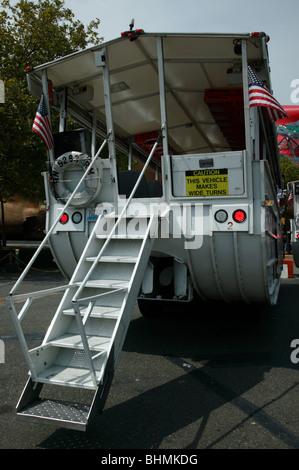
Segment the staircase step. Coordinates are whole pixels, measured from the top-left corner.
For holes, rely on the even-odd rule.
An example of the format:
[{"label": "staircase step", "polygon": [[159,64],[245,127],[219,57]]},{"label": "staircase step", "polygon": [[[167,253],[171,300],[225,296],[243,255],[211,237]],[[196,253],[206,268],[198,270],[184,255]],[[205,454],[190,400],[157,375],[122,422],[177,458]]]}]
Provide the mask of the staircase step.
[{"label": "staircase step", "polygon": [[[55,339],[50,341],[51,346],[83,350],[84,349],[81,337],[79,334],[69,334],[67,333]],[[100,336],[96,336],[86,335],[89,345],[90,351],[101,351],[105,352],[109,348],[110,342],[110,337]]]},{"label": "staircase step", "polygon": [[[97,280],[89,280],[85,285],[86,287],[101,288],[122,289],[127,289],[129,285],[129,281],[122,280],[118,279],[114,280],[110,279],[99,279]],[[79,286],[80,286],[82,282],[79,282],[75,284]]]},{"label": "staircase step", "polygon": [[[110,238],[116,240],[137,239],[144,239],[145,235],[146,234],[139,233],[135,233],[129,234],[123,233],[125,234],[115,234]],[[101,239],[106,239],[108,238],[107,234],[98,234],[97,233],[96,238]]]},{"label": "staircase step", "polygon": [[[104,256],[125,256],[138,258],[143,240],[139,239],[133,239],[129,238],[118,240],[112,238],[109,243],[104,253]],[[100,242],[98,241],[99,244],[105,242],[105,239]]]},{"label": "staircase step", "polygon": [[17,412],[18,417],[32,421],[43,421],[47,423],[51,423],[58,426],[63,422],[63,427],[80,430],[85,430],[88,419],[90,408],[88,405],[65,402],[56,400],[42,399],[39,398],[28,406],[22,410]]},{"label": "staircase step", "polygon": [[[138,258],[137,256],[119,255],[110,255],[108,256],[103,256],[101,257],[99,262],[114,263],[136,263]],[[95,261],[96,257],[90,257],[86,258],[86,261],[93,262]]]},{"label": "staircase step", "polygon": [[[116,319],[120,316],[121,309],[117,307],[99,306],[94,306],[90,315],[90,318],[101,318]],[[75,309],[71,308],[70,309],[66,309],[62,312],[66,315],[70,315],[74,316],[75,314],[74,310]],[[81,307],[81,314],[83,315],[86,313],[87,307],[83,307],[82,309]]]},{"label": "staircase step", "polygon": [[[136,208],[132,210],[133,209],[128,208],[125,217],[124,215],[122,220],[141,219],[148,219],[150,218],[150,214],[148,213],[143,214],[139,214],[139,212],[136,216]],[[110,219],[111,218],[117,220],[121,212],[119,214],[115,212],[111,212],[104,215],[105,220],[106,219]]]},{"label": "staircase step", "polygon": [[39,373],[37,379],[38,382],[59,385],[81,388],[86,389],[95,389],[89,369],[83,368],[72,367],[54,364],[48,368]]}]

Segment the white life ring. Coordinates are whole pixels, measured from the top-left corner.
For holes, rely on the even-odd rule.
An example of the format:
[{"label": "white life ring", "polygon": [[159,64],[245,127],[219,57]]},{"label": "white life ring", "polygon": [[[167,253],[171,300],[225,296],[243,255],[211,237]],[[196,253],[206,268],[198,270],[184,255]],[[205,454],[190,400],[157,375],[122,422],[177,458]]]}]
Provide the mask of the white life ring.
[{"label": "white life ring", "polygon": [[[66,203],[79,181],[78,177],[72,182],[69,177],[65,177],[66,170],[82,169],[82,176],[91,162],[91,158],[88,154],[76,151],[71,151],[63,154],[55,160],[52,166],[52,171],[53,193],[58,202]],[[90,171],[87,175],[84,181],[72,200],[71,206],[85,206],[94,200],[98,194],[101,188],[102,174],[102,165],[93,165]]]}]

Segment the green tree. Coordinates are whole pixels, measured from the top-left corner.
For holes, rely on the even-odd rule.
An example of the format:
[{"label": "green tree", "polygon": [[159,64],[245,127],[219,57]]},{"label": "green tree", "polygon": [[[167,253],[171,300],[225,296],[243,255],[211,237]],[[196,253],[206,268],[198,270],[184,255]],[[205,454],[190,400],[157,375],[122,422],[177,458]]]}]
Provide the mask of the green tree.
[{"label": "green tree", "polygon": [[292,181],[296,181],[299,180],[299,167],[294,164],[289,158],[285,157],[280,157],[281,172],[284,176],[284,178],[285,184]]},{"label": "green tree", "polygon": [[38,100],[28,92],[25,70],[27,66],[35,66],[82,49],[91,44],[99,44],[103,38],[99,37],[97,30],[101,21],[97,18],[86,27],[78,20],[76,20],[71,10],[64,7],[64,0],[41,0],[35,2],[28,0],[21,0],[13,6],[11,0],[0,0],[0,58],[0,79],[4,80],[5,86],[5,103],[0,105],[0,201],[4,202],[12,198],[17,194],[32,199],[44,198],[42,179],[40,173],[45,170],[45,148],[41,140],[31,129],[33,121],[38,105]]},{"label": "green tree", "polygon": [[29,0],[21,0],[13,7],[10,0],[2,0],[0,4],[3,10],[0,14],[0,70],[3,77],[8,79],[14,77],[24,81],[24,70],[27,65],[37,65],[71,53],[84,48],[89,44],[98,44],[101,40],[96,30],[101,22],[97,19],[91,22],[86,28],[79,20],[75,20],[74,15],[70,9],[64,8],[64,0],[40,0],[36,3]]}]

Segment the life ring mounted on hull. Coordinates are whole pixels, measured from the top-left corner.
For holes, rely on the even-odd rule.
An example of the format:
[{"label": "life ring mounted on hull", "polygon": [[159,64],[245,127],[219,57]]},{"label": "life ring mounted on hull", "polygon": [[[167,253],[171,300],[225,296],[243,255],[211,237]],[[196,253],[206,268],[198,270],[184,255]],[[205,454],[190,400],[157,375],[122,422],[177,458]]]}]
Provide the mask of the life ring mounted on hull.
[{"label": "life ring mounted on hull", "polygon": [[[50,180],[52,191],[54,196],[58,202],[66,203],[70,197],[76,186],[91,162],[91,158],[88,154],[76,151],[71,151],[63,154],[55,160],[52,166],[52,172]],[[86,206],[96,198],[101,188],[102,180],[102,165],[94,165],[89,172],[71,202],[70,206]],[[81,170],[78,177],[78,170]]]}]

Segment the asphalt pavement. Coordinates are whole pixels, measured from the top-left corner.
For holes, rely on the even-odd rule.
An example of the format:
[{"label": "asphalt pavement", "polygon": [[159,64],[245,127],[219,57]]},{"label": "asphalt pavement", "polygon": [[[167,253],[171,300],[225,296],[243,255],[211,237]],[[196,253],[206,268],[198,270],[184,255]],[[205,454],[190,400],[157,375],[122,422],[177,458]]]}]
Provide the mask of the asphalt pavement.
[{"label": "asphalt pavement", "polygon": [[[112,456],[118,450],[156,449],[162,451],[194,452],[201,449],[299,449],[298,404],[298,368],[299,352],[294,345],[294,340],[299,338],[298,310],[299,302],[299,270],[295,269],[295,278],[283,279],[278,303],[276,307],[262,306],[260,322],[255,322],[257,307],[216,303],[200,303],[184,310],[169,310],[161,319],[150,319],[142,317],[136,304],[130,326],[104,411],[93,426],[86,433],[58,427],[20,421],[15,415],[15,408],[27,379],[27,368],[5,300],[17,277],[17,273],[0,273],[0,337],[5,355],[0,364],[0,449],[92,449],[109,450]],[[38,346],[61,295],[41,297],[24,322],[24,332],[30,347]],[[20,292],[28,292],[65,284],[64,278],[56,271],[49,273],[36,269],[26,277]],[[58,391],[69,401],[82,401],[85,397],[82,391],[75,389]]]}]

